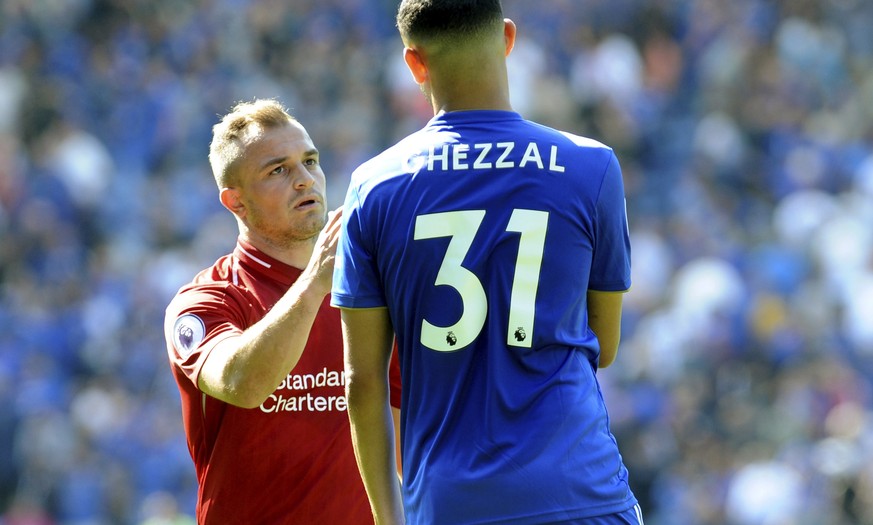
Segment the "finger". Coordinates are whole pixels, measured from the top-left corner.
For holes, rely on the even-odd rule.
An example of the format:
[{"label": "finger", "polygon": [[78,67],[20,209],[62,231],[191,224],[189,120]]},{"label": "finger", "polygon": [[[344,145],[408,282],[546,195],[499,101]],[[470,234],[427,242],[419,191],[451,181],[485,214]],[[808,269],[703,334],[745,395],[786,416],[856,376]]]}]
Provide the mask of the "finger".
[{"label": "finger", "polygon": [[342,215],[342,207],[332,210],[328,211],[328,222],[331,223],[339,219]]}]

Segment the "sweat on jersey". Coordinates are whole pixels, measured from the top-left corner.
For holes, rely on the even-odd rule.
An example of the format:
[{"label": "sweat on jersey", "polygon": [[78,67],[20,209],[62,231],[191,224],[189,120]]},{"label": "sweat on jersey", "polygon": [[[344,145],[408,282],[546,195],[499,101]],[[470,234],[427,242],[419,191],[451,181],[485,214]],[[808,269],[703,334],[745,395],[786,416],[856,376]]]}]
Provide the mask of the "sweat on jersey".
[{"label": "sweat on jersey", "polygon": [[302,272],[262,253],[240,240],[232,254],[220,258],[212,267],[204,270],[179,291],[166,310],[165,331],[171,368],[181,394],[183,422],[199,485],[196,515],[199,524],[372,524],[372,515],[354,457],[344,391],[344,370],[340,315],[326,297],[312,326],[308,342],[298,363],[261,406],[251,409],[238,408],[204,394],[197,387],[199,371],[211,350],[224,339],[237,336],[260,319],[292,285]]},{"label": "sweat on jersey", "polygon": [[404,475],[403,498],[409,524],[538,523],[604,515],[624,511],[635,504],[596,376],[599,343],[588,325],[586,298],[587,290],[623,292],[630,287],[630,248],[621,171],[612,149],[595,141],[545,127],[506,111],[463,111],[438,114],[423,128],[355,170],[344,206],[343,235],[334,274],[332,305],[348,308],[387,307],[397,336],[403,382],[401,436]]}]

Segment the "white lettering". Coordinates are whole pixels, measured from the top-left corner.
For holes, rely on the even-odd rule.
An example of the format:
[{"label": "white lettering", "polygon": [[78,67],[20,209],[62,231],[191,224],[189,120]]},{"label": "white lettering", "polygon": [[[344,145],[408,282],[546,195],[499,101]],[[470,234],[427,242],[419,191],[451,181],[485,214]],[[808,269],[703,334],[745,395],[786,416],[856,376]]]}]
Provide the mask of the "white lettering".
[{"label": "white lettering", "polygon": [[[495,143],[455,144],[435,145],[431,146],[428,153],[417,153],[402,159],[401,166],[405,172],[413,172],[423,169],[431,171],[436,170],[448,171],[450,167],[455,171],[499,169],[523,168],[533,163],[540,170],[546,169],[540,146],[537,142],[528,142],[520,160],[511,156],[517,145],[513,142]],[[552,145],[549,152],[548,170],[557,173],[564,173],[566,168],[558,162],[558,146]],[[495,151],[500,153],[491,153]]]},{"label": "white lettering", "polygon": [[485,158],[488,153],[492,148],[492,144],[488,143],[484,143],[480,144],[475,144],[473,149],[479,149],[481,151],[473,165],[473,169],[488,169],[492,168],[491,162],[485,162]]},{"label": "white lettering", "polygon": [[467,159],[467,153],[469,150],[469,145],[465,144],[456,144],[453,148],[453,159],[452,166],[453,170],[466,170],[470,168],[466,162],[461,163]]},{"label": "white lettering", "polygon": [[340,386],[344,386],[345,382],[344,371],[329,370],[325,367],[320,371],[314,374],[293,374],[289,373],[276,389],[279,390],[288,389],[293,390],[305,390],[314,388]]},{"label": "white lettering", "polygon": [[519,164],[519,167],[524,167],[527,163],[532,161],[536,163],[536,164],[539,169],[543,169],[543,165],[539,150],[536,143],[532,142],[529,143],[525,152],[522,159]]},{"label": "white lettering", "polygon": [[345,396],[316,396],[308,392],[306,395],[284,397],[286,396],[271,394],[259,407],[262,412],[267,413],[292,412],[320,412],[337,411],[341,412],[347,410],[347,401]]},{"label": "white lettering", "polygon": [[441,147],[439,156],[437,155],[433,146],[432,146],[429,153],[427,165],[428,165],[428,170],[432,171],[434,168],[434,164],[435,160],[441,160],[441,169],[446,170],[448,166],[449,147]]},{"label": "white lettering", "polygon": [[515,144],[511,142],[504,142],[502,143],[497,143],[496,146],[503,149],[502,153],[496,162],[495,167],[499,169],[512,168],[515,166],[513,161],[506,161],[506,159],[510,153],[514,148]]},{"label": "white lettering", "polygon": [[[326,367],[315,373],[297,374],[289,373],[280,384],[276,393],[271,394],[259,407],[263,413],[294,412],[306,411],[310,412],[347,411],[347,402],[344,395],[316,395],[311,390],[326,388],[342,388],[345,384],[345,378],[344,371],[330,370]],[[286,396],[278,391],[282,390],[301,391],[300,395]]]},{"label": "white lettering", "polygon": [[557,164],[557,158],[558,148],[555,144],[551,146],[550,155],[549,170],[554,172],[561,173],[565,173],[565,167]]}]

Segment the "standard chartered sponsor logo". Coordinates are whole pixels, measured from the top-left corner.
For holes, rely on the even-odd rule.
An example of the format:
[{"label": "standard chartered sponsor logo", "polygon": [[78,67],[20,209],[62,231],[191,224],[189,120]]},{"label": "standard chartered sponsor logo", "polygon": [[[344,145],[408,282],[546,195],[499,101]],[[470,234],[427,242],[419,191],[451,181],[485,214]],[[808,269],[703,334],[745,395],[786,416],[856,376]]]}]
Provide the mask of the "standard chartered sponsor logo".
[{"label": "standard chartered sponsor logo", "polygon": [[307,390],[315,388],[340,386],[344,388],[345,382],[344,371],[329,370],[325,367],[319,373],[299,374],[289,373],[276,389],[279,390],[286,389],[293,390]]},{"label": "standard chartered sponsor logo", "polygon": [[260,405],[260,409],[266,413],[289,412],[298,412],[305,411],[314,412],[337,411],[345,411],[347,408],[346,399],[344,395],[334,396],[320,396],[309,393],[299,396],[286,396],[282,394],[278,395],[274,393],[269,396],[265,402]]},{"label": "standard chartered sponsor logo", "polygon": [[260,410],[266,413],[291,412],[306,412],[347,411],[347,406],[345,395],[320,395],[312,390],[333,387],[345,387],[345,372],[325,369],[319,372],[306,374],[288,374],[275,391],[260,405]]}]

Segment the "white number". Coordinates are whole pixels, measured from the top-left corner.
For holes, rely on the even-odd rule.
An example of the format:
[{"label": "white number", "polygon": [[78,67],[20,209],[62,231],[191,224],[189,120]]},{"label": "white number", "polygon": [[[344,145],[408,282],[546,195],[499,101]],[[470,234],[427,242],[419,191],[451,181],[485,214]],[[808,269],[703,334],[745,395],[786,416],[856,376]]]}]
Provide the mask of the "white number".
[{"label": "white number", "polygon": [[421,343],[430,348],[439,351],[450,351],[465,347],[477,337],[483,327],[487,311],[487,299],[480,281],[474,274],[461,265],[471,245],[485,214],[485,210],[472,210],[431,214],[417,217],[414,235],[415,240],[449,236],[451,239],[435,281],[435,285],[447,285],[456,289],[461,295],[463,306],[463,313],[460,318],[454,325],[447,327],[437,327],[426,320],[422,320]]},{"label": "white number", "polygon": [[548,217],[548,212],[520,209],[515,209],[506,230],[520,233],[519,249],[511,293],[507,339],[507,345],[527,348],[531,348],[531,336],[535,314],[535,302],[544,248]]},{"label": "white number", "polygon": [[[469,345],[480,333],[484,325],[488,307],[486,294],[478,277],[462,265],[485,215],[485,210],[469,210],[422,215],[416,218],[414,240],[447,237],[451,238],[434,284],[451,286],[459,292],[462,302],[462,314],[456,323],[447,327],[436,326],[425,319],[422,320],[421,343],[427,347],[439,351],[454,351]],[[510,301],[507,336],[507,345],[530,348],[535,312],[535,300],[538,286],[548,220],[548,212],[520,209],[515,209],[507,226],[507,231],[520,233],[519,250],[516,262]]]}]

